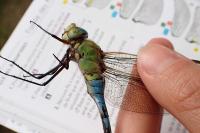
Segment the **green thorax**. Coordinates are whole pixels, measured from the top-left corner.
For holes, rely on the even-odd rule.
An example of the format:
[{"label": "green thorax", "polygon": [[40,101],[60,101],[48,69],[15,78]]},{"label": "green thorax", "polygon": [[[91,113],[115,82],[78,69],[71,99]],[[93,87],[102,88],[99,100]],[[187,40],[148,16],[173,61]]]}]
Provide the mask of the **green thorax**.
[{"label": "green thorax", "polygon": [[103,60],[103,52],[98,45],[94,42],[90,40],[83,40],[82,42],[75,44],[74,49],[75,47],[75,59],[77,62],[79,66],[81,71],[84,75],[87,81],[88,80],[93,80],[102,78],[101,74],[105,71],[105,66]]}]

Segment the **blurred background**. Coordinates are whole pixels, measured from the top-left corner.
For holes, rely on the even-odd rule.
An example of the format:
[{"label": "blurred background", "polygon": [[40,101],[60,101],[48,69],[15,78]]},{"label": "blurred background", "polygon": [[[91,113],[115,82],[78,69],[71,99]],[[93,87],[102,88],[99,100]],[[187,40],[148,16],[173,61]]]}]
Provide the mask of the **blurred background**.
[{"label": "blurred background", "polygon": [[[1,49],[7,40],[17,24],[30,4],[32,0],[0,0],[0,18],[1,16],[0,23],[0,49]],[[0,133],[16,133],[2,126],[0,126]]]},{"label": "blurred background", "polygon": [[9,37],[12,32],[20,19],[30,4],[32,0],[0,0],[0,18],[1,16],[0,23],[0,48],[2,48],[2,47],[6,41]]}]

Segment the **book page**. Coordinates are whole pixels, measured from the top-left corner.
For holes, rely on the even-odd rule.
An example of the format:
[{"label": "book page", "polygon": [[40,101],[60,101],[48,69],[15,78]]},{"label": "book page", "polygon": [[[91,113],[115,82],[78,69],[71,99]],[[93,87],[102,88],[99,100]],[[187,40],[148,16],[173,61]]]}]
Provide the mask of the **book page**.
[{"label": "book page", "polygon": [[[33,73],[45,73],[59,63],[54,57],[53,53],[61,59],[67,50],[68,46],[61,43],[49,36],[34,25],[29,23],[30,20],[35,21],[48,31],[61,37],[65,27],[73,22],[87,30],[89,34],[89,39],[93,40],[101,47],[103,51],[121,51],[136,54],[141,47],[145,45],[148,40],[154,37],[164,37],[169,39],[173,43],[176,50],[177,51],[192,59],[198,59],[199,53],[199,30],[194,32],[195,27],[199,28],[199,22],[197,22],[199,17],[199,2],[194,0],[183,1],[169,0],[158,0],[156,4],[151,2],[152,0],[142,1],[144,0],[104,0],[100,2],[99,0],[34,0],[9,39],[1,51],[1,55],[15,62],[27,70]],[[82,75],[76,63],[70,61],[69,70],[64,70],[46,86],[43,87],[35,85],[0,74],[0,123],[5,126],[21,133],[99,133],[103,132],[102,124],[100,118],[96,105],[87,93],[87,89]],[[177,120],[170,115],[165,115],[162,125],[162,133],[186,133],[187,131]],[[23,77],[24,73],[20,70],[10,63],[0,59],[0,70],[4,72],[18,76]],[[117,113],[117,109],[112,107],[108,104],[108,111],[110,116],[112,129],[114,131]],[[33,82],[44,83],[49,77],[39,80],[31,79]],[[158,7],[159,12],[155,14],[152,7]],[[187,12],[188,18],[181,16],[181,12]],[[127,3],[137,4],[131,8]]]}]

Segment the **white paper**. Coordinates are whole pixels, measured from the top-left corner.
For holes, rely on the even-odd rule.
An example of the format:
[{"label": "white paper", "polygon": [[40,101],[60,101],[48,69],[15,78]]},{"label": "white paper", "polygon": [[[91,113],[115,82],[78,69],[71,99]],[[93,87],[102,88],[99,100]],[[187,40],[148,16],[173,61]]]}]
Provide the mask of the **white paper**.
[{"label": "white paper", "polygon": [[[1,51],[1,55],[19,64],[27,70],[31,72],[43,73],[47,71],[58,63],[53,56],[53,53],[60,58],[65,54],[67,47],[49,36],[35,26],[29,23],[30,20],[35,21],[49,31],[61,37],[64,28],[69,24],[73,22],[87,30],[89,34],[89,38],[97,42],[104,51],[122,51],[137,54],[138,49],[144,45],[151,37],[165,37],[172,41],[176,50],[189,58],[198,59],[199,55],[199,41],[189,43],[185,38],[194,20],[192,16],[189,25],[179,37],[175,37],[171,35],[171,22],[174,17],[174,0],[163,0],[162,14],[154,25],[147,25],[140,23],[136,23],[132,20],[135,15],[133,10],[125,9],[129,12],[126,18],[120,17],[120,9],[122,6],[122,1],[113,0],[107,3],[102,1],[102,5],[96,5],[97,1],[81,0],[34,0],[15,30]],[[12,78],[0,74],[0,122],[1,124],[21,133],[95,133],[103,133],[102,126],[98,111],[95,104],[87,93],[85,83],[76,63],[70,62],[70,70],[61,72],[56,78],[45,87],[41,87]],[[165,114],[162,126],[162,133],[183,133],[187,132],[173,117]],[[9,63],[0,59],[0,70],[12,74],[22,77],[24,73]],[[108,109],[111,120],[111,124],[114,132],[115,119],[118,112],[108,105]],[[191,14],[194,14],[194,9],[199,6],[196,0],[188,0],[187,4]],[[85,5],[86,2],[91,2],[90,8]],[[48,79],[41,80],[33,80],[41,83]],[[134,9],[139,11],[140,7]],[[142,7],[142,4],[137,5]],[[130,11],[133,11],[132,16]]]}]

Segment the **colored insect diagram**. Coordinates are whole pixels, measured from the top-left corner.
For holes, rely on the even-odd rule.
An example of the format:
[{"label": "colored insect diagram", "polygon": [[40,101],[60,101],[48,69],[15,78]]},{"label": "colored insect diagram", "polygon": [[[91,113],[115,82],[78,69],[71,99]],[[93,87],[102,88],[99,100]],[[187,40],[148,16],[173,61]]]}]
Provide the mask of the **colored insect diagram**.
[{"label": "colored insect diagram", "polygon": [[[164,9],[164,5],[163,0],[149,0],[145,1],[139,0],[127,0],[117,1],[105,0],[101,1],[97,0],[93,0],[83,1],[79,0],[75,1],[75,0],[72,2],[77,3],[84,2],[84,4],[88,7],[94,7],[100,9],[98,10],[102,10],[108,7],[111,11],[111,16],[112,18],[116,18],[118,16],[123,19],[127,19],[132,21],[135,23],[140,23],[148,26],[155,25],[160,22],[161,23],[162,28],[161,34],[165,36],[170,35],[174,37],[182,37],[184,33],[184,36],[185,40],[189,43],[200,44],[200,35],[199,30],[194,30],[199,28],[199,24],[200,9],[198,6],[194,6],[193,2],[195,2],[191,0],[189,1],[181,0],[183,1],[175,0],[173,1],[174,7],[174,11],[172,16],[170,20],[166,20],[159,22],[162,16]],[[192,16],[192,13],[194,13],[194,16]]]},{"label": "colored insect diagram", "polygon": [[[185,0],[181,1],[177,0],[174,0],[174,13],[171,20],[167,20],[166,22],[162,22],[161,24],[163,28],[163,33],[164,35],[168,35],[171,30],[171,34],[175,37],[179,37],[181,36],[185,33],[184,32],[188,32],[185,38],[188,42],[193,43],[200,43],[199,39],[200,35],[199,31],[193,29],[198,29],[199,25],[199,21],[197,21],[199,18],[199,8],[198,6],[194,6],[191,1],[187,1],[187,3]],[[124,0],[122,8],[120,13],[123,18],[129,18],[133,13],[133,18],[131,19],[135,22],[143,23],[148,25],[152,25],[157,23],[161,17],[164,8],[163,1],[164,0],[152,0],[144,1],[142,2],[144,3],[140,4],[140,0]],[[191,7],[192,9],[193,7],[195,14],[194,12],[194,17],[192,17]],[[136,13],[134,9],[138,8],[137,5],[139,5],[140,6]],[[189,26],[189,30],[187,31],[186,30]],[[150,18],[146,16],[151,16]],[[135,6],[131,6],[133,5],[135,5]],[[153,9],[157,8],[156,9],[156,10]],[[191,23],[190,25],[188,24]]]}]

